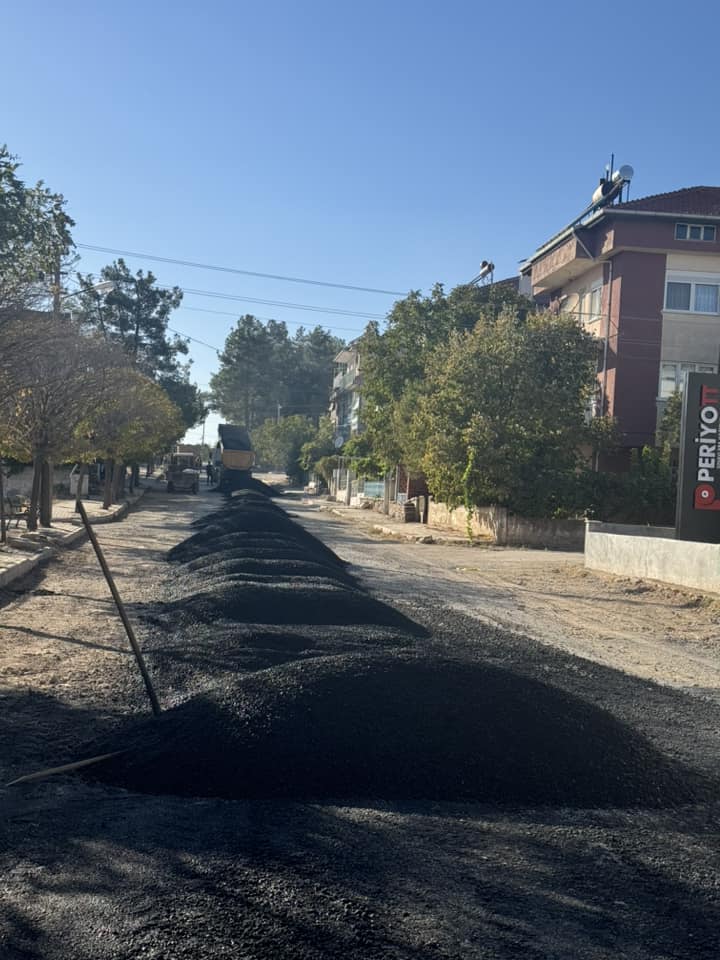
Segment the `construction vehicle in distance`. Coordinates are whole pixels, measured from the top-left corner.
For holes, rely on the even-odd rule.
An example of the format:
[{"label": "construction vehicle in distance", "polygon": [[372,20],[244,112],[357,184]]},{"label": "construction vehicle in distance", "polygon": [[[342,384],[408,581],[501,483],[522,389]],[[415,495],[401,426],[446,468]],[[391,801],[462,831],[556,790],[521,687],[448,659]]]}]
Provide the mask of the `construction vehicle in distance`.
[{"label": "construction vehicle in distance", "polygon": [[194,453],[175,453],[170,456],[170,461],[166,471],[167,489],[169,493],[182,491],[197,494],[199,489],[200,475],[200,459]]},{"label": "construction vehicle in distance", "polygon": [[255,458],[248,432],[245,427],[228,424],[219,424],[218,429],[219,439],[214,458],[214,466],[216,474],[216,483],[223,492],[228,493],[241,488],[250,477]]}]

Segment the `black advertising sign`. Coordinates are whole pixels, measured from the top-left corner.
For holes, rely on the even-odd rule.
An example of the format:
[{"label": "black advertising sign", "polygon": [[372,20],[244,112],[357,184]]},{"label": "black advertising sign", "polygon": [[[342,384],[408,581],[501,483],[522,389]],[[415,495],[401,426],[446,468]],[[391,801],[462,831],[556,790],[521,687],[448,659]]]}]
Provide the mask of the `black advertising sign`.
[{"label": "black advertising sign", "polygon": [[720,413],[720,374],[689,373],[684,388],[679,467],[676,533],[678,539],[716,543],[720,543],[720,467],[719,463]]}]

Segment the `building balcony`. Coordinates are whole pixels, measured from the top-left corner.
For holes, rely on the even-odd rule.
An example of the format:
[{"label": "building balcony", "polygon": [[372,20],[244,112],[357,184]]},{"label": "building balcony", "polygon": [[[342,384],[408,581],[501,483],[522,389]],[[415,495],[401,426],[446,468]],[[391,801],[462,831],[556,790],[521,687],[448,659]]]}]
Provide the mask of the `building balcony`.
[{"label": "building balcony", "polygon": [[559,288],[584,273],[593,263],[586,250],[574,234],[561,244],[536,260],[532,265],[531,280],[534,293]]},{"label": "building balcony", "polygon": [[338,374],[333,378],[333,390],[338,391],[343,391],[348,390],[359,384],[359,373],[355,370],[349,370],[344,373]]}]

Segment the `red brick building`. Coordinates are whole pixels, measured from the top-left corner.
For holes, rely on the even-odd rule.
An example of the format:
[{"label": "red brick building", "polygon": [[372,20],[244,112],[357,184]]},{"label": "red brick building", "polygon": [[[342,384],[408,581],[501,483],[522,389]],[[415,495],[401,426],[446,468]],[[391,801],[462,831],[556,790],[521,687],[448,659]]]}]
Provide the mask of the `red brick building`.
[{"label": "red brick building", "polygon": [[617,417],[625,450],[653,442],[658,420],[667,399],[676,388],[681,388],[686,371],[716,371],[720,346],[720,187],[701,186],[593,208],[544,244],[521,266],[524,287],[559,311],[576,313],[601,342],[596,411]]}]

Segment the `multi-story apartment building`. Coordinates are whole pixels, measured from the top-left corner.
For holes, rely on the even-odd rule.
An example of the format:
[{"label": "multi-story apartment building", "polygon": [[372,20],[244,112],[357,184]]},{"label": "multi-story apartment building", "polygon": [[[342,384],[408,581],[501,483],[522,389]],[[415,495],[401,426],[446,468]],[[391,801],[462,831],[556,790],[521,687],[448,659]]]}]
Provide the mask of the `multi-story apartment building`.
[{"label": "multi-story apartment building", "polygon": [[360,368],[360,358],[356,340],[352,342],[334,358],[334,375],[330,401],[330,417],[335,429],[335,434],[344,441],[361,431],[360,415],[361,401],[360,389],[362,384]]},{"label": "multi-story apartment building", "polygon": [[686,371],[716,371],[720,349],[720,187],[699,186],[625,202],[601,202],[541,246],[521,267],[521,285],[537,298],[549,301],[553,310],[575,312],[600,341],[597,410],[618,418],[625,458],[630,449],[652,442],[667,398],[682,385]]}]

